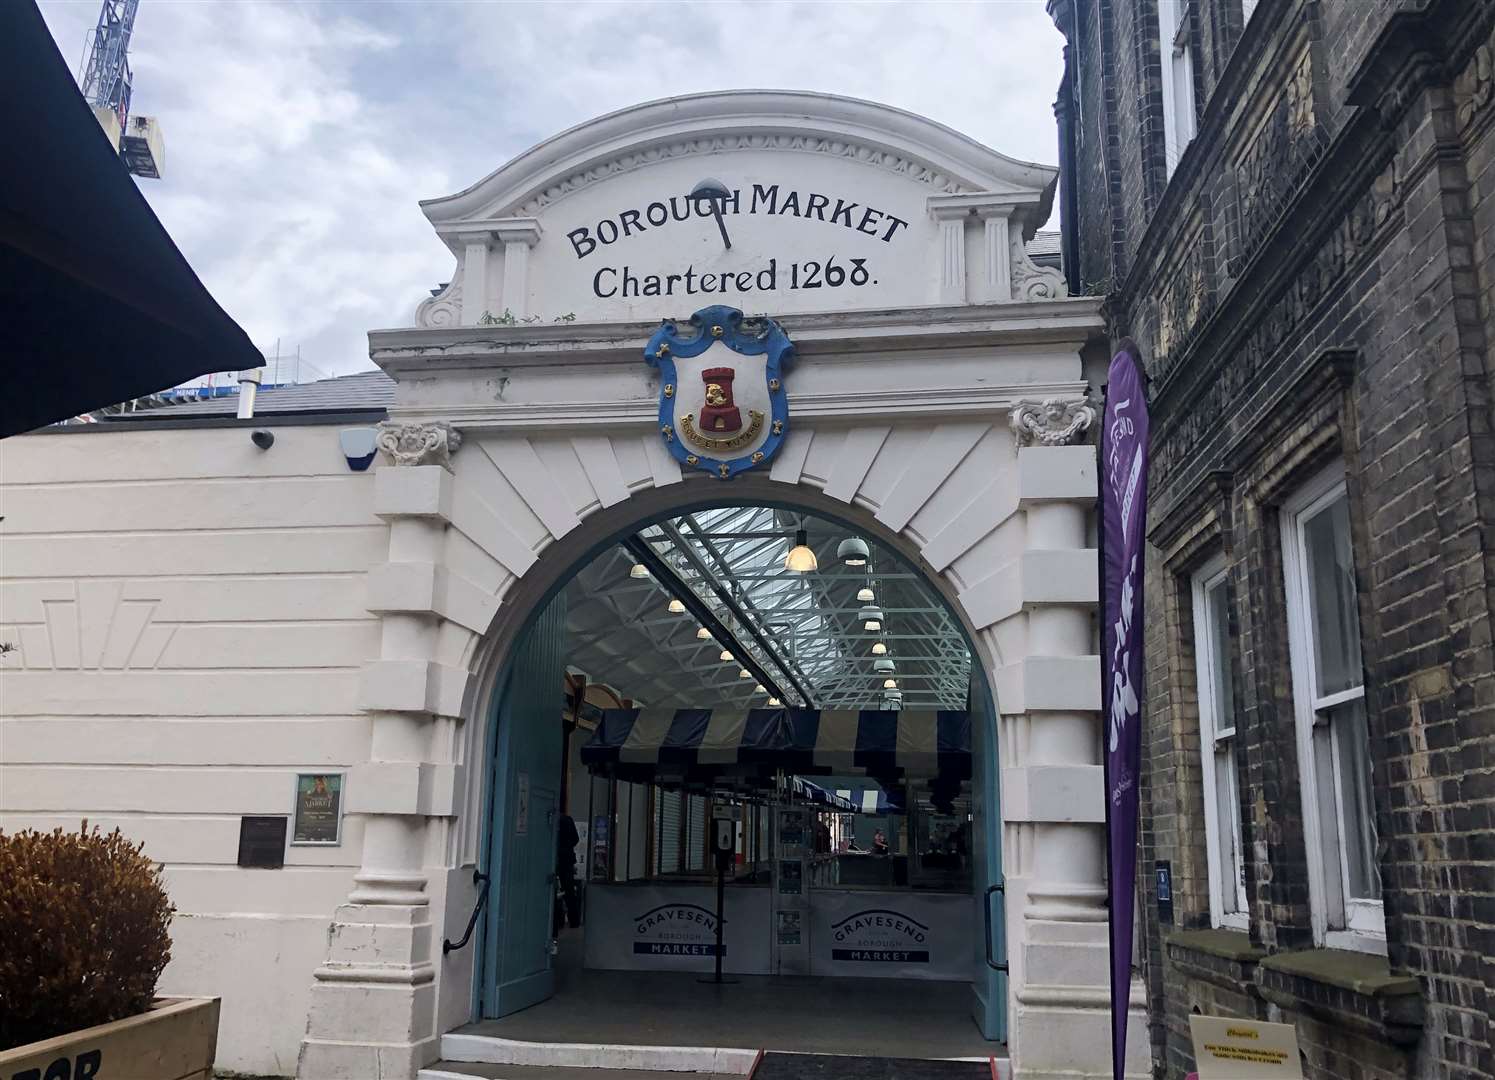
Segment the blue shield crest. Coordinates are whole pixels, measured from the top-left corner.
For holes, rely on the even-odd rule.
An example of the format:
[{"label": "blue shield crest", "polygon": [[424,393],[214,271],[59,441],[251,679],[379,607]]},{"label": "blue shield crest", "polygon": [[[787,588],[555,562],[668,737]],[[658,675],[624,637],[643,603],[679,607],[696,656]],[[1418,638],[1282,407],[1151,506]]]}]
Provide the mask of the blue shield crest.
[{"label": "blue shield crest", "polygon": [[740,309],[712,305],[693,314],[685,331],[676,322],[667,321],[651,337],[644,350],[645,360],[660,371],[659,427],[661,437],[676,460],[724,480],[771,460],[787,435],[788,411],[783,372],[793,359],[794,347],[780,326],[771,319],[745,319]]}]

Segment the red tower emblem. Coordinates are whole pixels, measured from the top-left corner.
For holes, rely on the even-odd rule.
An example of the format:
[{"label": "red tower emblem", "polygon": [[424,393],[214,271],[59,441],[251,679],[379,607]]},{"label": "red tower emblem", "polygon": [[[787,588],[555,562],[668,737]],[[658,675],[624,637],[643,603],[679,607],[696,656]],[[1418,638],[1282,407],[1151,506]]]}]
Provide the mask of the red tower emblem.
[{"label": "red tower emblem", "polygon": [[731,368],[713,368],[702,371],[702,377],[705,384],[705,402],[700,414],[700,430],[704,432],[735,432],[742,426],[741,414],[733,399],[733,382],[736,372]]}]

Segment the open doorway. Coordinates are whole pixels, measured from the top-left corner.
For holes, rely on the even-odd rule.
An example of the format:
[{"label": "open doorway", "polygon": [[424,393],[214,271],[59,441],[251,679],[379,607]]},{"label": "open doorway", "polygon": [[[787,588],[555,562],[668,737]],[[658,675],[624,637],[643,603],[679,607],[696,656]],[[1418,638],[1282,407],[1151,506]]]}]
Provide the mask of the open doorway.
[{"label": "open doorway", "polygon": [[[705,1039],[729,1013],[741,1041],[770,1037],[783,1047],[943,1057],[1005,1038],[1005,969],[995,734],[991,696],[961,625],[922,573],[879,542],[831,519],[777,506],[715,506],[672,515],[603,542],[533,616],[499,682],[490,741],[487,866],[494,883],[483,930],[477,1013],[518,1037],[573,1042],[642,1029],[664,1044]],[[714,821],[730,821],[730,851],[721,862],[721,907],[710,840]],[[695,990],[719,961],[735,988]]]}]

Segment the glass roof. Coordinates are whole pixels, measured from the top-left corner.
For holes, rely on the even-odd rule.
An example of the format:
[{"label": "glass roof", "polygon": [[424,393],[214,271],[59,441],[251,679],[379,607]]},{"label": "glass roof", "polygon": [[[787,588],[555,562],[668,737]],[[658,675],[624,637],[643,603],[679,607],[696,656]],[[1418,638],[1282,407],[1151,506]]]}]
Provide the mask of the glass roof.
[{"label": "glass roof", "polygon": [[[734,507],[699,511],[651,525],[636,536],[655,557],[644,577],[631,572],[643,556],[623,545],[612,549],[579,573],[568,594],[573,666],[646,705],[762,707],[777,687],[783,704],[829,709],[882,708],[966,708],[971,659],[959,625],[920,574],[865,537],[870,553],[865,567],[846,566],[836,557],[839,543],[855,534],[825,519],[763,507]],[[819,569],[801,574],[784,568],[798,529],[804,529]],[[671,599],[696,599],[716,622],[713,637],[699,636],[704,622],[690,610],[671,612]],[[880,630],[868,630],[862,609],[870,605],[881,610]],[[872,601],[859,598],[860,590],[872,590]]]}]

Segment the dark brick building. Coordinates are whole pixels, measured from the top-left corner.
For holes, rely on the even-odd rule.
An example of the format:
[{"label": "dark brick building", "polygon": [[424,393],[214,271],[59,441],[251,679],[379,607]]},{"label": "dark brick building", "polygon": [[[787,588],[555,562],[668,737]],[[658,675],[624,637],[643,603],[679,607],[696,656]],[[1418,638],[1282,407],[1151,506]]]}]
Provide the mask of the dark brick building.
[{"label": "dark brick building", "polygon": [[[1065,262],[1073,291],[1107,294],[1112,331],[1138,340],[1150,373],[1154,423],[1148,588],[1148,694],[1142,787],[1144,912],[1140,949],[1156,1075],[1179,1078],[1194,1066],[1187,1017],[1196,1011],[1295,1023],[1308,1077],[1490,1077],[1495,1069],[1495,674],[1490,596],[1495,588],[1495,443],[1492,439],[1495,312],[1495,0],[1048,0],[1069,48],[1059,105]],[[1155,866],[1171,870],[1172,912],[1159,911]]]}]

